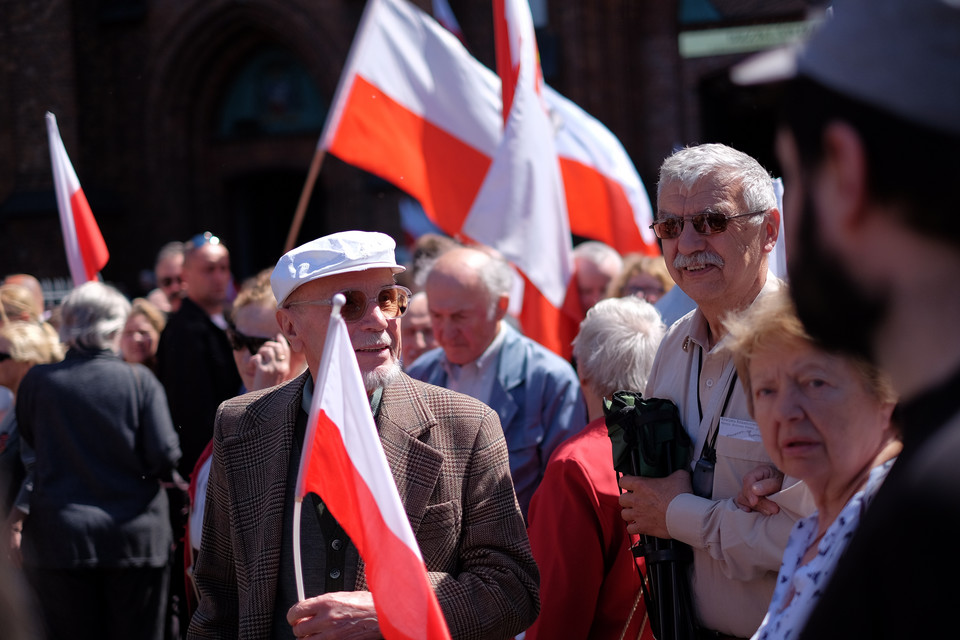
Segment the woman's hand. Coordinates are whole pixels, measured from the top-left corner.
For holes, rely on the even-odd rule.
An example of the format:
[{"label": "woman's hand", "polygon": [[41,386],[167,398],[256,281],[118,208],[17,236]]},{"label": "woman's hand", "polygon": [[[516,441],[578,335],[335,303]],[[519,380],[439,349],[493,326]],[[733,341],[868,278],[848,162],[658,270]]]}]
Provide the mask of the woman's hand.
[{"label": "woman's hand", "polygon": [[744,476],[741,491],[735,499],[735,502],[740,509],[747,512],[756,511],[766,515],[773,515],[779,512],[779,505],[766,497],[781,490],[784,474],[772,465],[759,465]]}]

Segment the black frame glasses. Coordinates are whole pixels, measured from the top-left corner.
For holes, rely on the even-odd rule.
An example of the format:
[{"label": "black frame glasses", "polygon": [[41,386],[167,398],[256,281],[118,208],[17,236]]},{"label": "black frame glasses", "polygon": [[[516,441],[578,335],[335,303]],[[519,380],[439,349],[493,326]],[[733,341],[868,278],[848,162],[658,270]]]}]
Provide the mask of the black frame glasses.
[{"label": "black frame glasses", "polygon": [[[349,290],[338,292],[345,297],[346,302],[339,313],[346,322],[355,322],[361,319],[366,313],[370,302],[375,302],[386,319],[400,318],[406,311],[412,292],[404,286],[394,284],[382,287],[374,297],[368,297],[365,291],[357,290]],[[333,304],[332,298],[327,300],[311,300],[291,302],[285,306],[328,306]]]},{"label": "black frame glasses", "polygon": [[659,239],[674,239],[680,236],[686,221],[690,221],[695,231],[701,235],[711,235],[724,232],[728,227],[730,221],[739,218],[751,217],[765,214],[768,210],[763,210],[729,216],[716,212],[702,212],[689,217],[675,216],[667,216],[656,221],[649,226]]},{"label": "black frame glasses", "polygon": [[266,342],[274,338],[267,338],[248,336],[240,332],[233,326],[227,328],[226,334],[231,346],[234,351],[241,351],[246,348],[251,355],[256,355]]}]

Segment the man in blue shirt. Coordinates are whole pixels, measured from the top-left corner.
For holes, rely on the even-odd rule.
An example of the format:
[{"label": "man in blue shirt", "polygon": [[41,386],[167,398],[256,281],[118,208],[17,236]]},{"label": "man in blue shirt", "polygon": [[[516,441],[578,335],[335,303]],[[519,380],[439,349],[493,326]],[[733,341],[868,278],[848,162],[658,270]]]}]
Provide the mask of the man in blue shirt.
[{"label": "man in blue shirt", "polygon": [[515,330],[504,321],[514,274],[506,262],[478,249],[458,248],[444,253],[433,266],[426,280],[427,299],[435,337],[440,347],[420,356],[407,372],[411,377],[469,395],[487,404],[499,414],[509,451],[510,467],[517,498],[525,518],[530,500],[541,479],[550,454],[563,441],[583,428],[586,423],[586,410],[576,372],[567,361]]}]

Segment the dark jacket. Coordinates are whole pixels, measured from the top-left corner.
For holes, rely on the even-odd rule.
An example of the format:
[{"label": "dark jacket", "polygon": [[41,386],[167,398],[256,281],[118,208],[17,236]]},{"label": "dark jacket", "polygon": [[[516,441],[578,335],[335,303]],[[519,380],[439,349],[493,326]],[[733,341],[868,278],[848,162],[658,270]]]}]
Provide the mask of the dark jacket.
[{"label": "dark jacket", "polygon": [[50,568],[162,566],[167,562],[172,541],[166,492],[161,489],[160,478],[169,476],[181,454],[168,410],[163,388],[147,367],[126,363],[110,351],[80,351],[72,348],[62,362],[32,367],[21,382],[15,408],[21,437],[35,449],[34,484],[21,540],[25,565]]},{"label": "dark jacket", "polygon": [[238,394],[242,383],[233,358],[231,347],[224,331],[214,324],[208,315],[192,300],[185,298],[178,312],[172,315],[161,336],[158,348],[157,376],[164,386],[169,404],[171,416],[180,438],[180,444],[183,454],[179,467],[181,476],[188,478],[198,457],[212,437],[213,423],[217,408],[221,402]]}]

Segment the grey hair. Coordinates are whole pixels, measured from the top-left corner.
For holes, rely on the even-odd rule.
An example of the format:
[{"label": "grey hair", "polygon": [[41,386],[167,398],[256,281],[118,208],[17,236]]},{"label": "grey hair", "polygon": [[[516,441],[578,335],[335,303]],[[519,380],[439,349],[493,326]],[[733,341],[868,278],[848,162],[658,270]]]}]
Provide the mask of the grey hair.
[{"label": "grey hair", "polygon": [[647,301],[631,296],[624,298],[611,298],[600,301],[588,311],[573,342],[573,353],[581,378],[585,380],[591,391],[601,397],[610,397],[615,391],[627,390],[644,392],[653,362],[666,328],[657,310]]},{"label": "grey hair", "polygon": [[60,339],[69,347],[88,349],[107,349],[116,350],[117,339],[122,331],[131,307],[130,303],[119,290],[111,286],[92,281],[79,286],[69,293],[62,303],[61,312]]},{"label": "grey hair", "polygon": [[[743,213],[769,210],[778,207],[771,175],[757,160],[745,153],[723,144],[712,143],[684,148],[672,154],[661,165],[657,190],[658,201],[664,185],[679,182],[688,188],[693,187],[697,181],[708,175],[715,175],[720,178],[732,180],[739,180],[742,187]],[[757,225],[762,224],[763,217],[749,218]]]},{"label": "grey hair", "polygon": [[156,257],[155,263],[155,267],[165,260],[179,255],[182,256],[185,254],[185,243],[178,241],[171,241],[162,246]]},{"label": "grey hair", "polygon": [[621,254],[614,248],[602,242],[596,241],[585,241],[574,247],[572,254],[574,259],[585,259],[598,265],[602,265],[609,262],[615,264],[618,271],[622,268],[623,262]]},{"label": "grey hair", "polygon": [[476,250],[488,257],[488,261],[482,264],[478,270],[478,276],[489,296],[490,300],[489,317],[494,317],[497,311],[497,305],[500,297],[505,296],[509,297],[513,286],[515,275],[509,264],[505,259],[481,250]]}]

